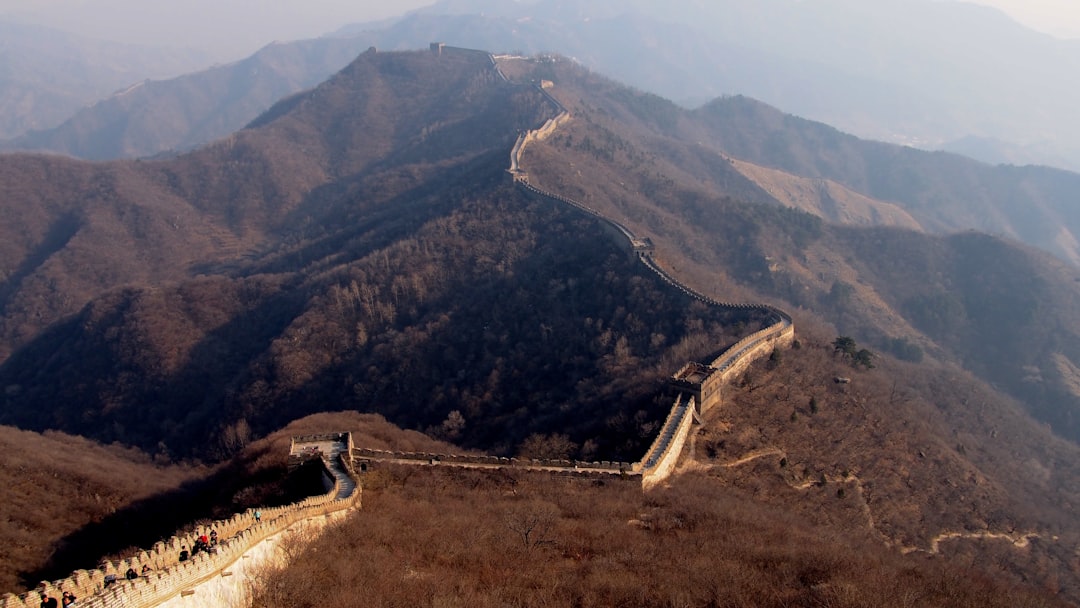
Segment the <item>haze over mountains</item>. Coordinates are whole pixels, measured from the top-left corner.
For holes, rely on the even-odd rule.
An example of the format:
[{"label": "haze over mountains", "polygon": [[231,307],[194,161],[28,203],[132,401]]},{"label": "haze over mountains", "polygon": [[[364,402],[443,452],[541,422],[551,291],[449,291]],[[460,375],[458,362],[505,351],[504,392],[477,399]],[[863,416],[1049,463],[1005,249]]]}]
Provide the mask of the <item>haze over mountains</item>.
[{"label": "haze over mountains", "polygon": [[[1080,133],[1070,115],[1080,98],[1074,79],[1063,77],[1080,67],[1080,42],[1060,40],[1024,28],[994,9],[971,4],[924,0],[863,3],[847,0],[746,2],[739,0],[702,4],[684,1],[660,7],[647,1],[563,3],[554,0],[522,3],[464,0],[441,2],[389,23],[345,27],[334,35],[361,38],[360,49],[372,44],[387,50],[417,48],[431,40],[444,40],[464,47],[561,53],[622,81],[693,107],[721,95],[740,94],[756,98],[793,114],[819,120],[861,137],[961,152],[991,163],[1037,164],[1080,169]],[[77,138],[100,141],[103,135],[89,136],[88,131],[109,125],[109,137],[120,137],[139,124],[119,129],[106,119],[85,117],[65,134],[40,134],[19,144],[100,159],[104,153]],[[147,146],[147,136],[132,135],[137,145],[107,145],[103,149],[131,156],[148,155],[172,148],[182,149],[200,137],[176,137]],[[180,106],[181,112],[196,113],[209,106],[197,98]],[[327,75],[320,67],[302,82],[316,82]],[[259,98],[260,106],[250,105],[250,119],[268,102]]]},{"label": "haze over mountains", "polygon": [[167,152],[188,150],[228,135],[241,128],[281,98],[316,85],[344,66],[370,45],[360,38],[334,38],[268,45],[247,59],[166,80],[153,80],[137,84],[83,109],[55,128],[31,132],[9,143],[7,147],[57,152],[92,160],[143,157]]},{"label": "haze over mountains", "polygon": [[[234,137],[168,164],[118,163],[96,166],[62,160],[13,156],[4,163],[10,218],[3,295],[5,358],[41,337],[41,333],[116,286],[182,280],[272,246],[265,240],[299,217],[322,217],[297,208],[326,195],[328,185],[351,174],[338,166],[353,152],[341,137],[358,137],[327,123],[338,109],[310,120],[330,139],[310,149],[290,134],[276,150],[246,144],[311,96],[308,92],[278,105],[239,140]],[[768,206],[792,206],[836,224],[895,227],[935,233],[969,229],[1008,235],[1078,263],[1078,218],[1069,203],[1080,182],[1078,175],[1049,169],[990,167],[962,158],[858,140],[826,126],[798,119],[743,97],[722,98],[690,113],[660,98],[623,92],[615,96],[652,134],[635,136],[642,151],[663,143],[657,153],[674,154],[701,171],[674,164],[668,169],[687,184],[713,172],[709,196],[723,195]],[[834,322],[845,323],[882,348],[907,340],[933,353],[943,348],[962,359],[977,354],[976,332],[954,332],[959,325],[991,326],[998,317],[975,314],[976,296],[951,293],[961,275],[926,284],[917,292],[869,294],[857,287],[873,269],[858,269],[849,262],[827,271],[806,260],[770,266],[768,287],[756,286],[804,306],[829,305]],[[219,117],[204,133],[227,127],[253,108],[350,55],[361,37],[269,46],[253,59],[198,76],[138,87],[125,96],[146,96],[136,107],[166,108],[177,90],[208,94],[208,102],[193,114]],[[1015,373],[998,367],[1009,363],[982,350],[969,366],[1008,381],[1006,388],[1070,437],[1076,424],[1054,400],[1074,400],[1072,370],[1077,359],[1065,339],[1030,348],[1024,338],[1034,334],[1035,325],[1014,336],[1026,357]],[[1022,262],[1033,269],[983,284],[987,298],[1011,282],[1052,273],[1043,284],[1060,315],[1036,316],[1030,303],[1018,304],[1017,324],[1052,318],[1051,333],[1077,335],[1067,302],[1072,271],[1044,262]],[[408,38],[424,23],[446,27],[444,15],[429,21],[422,11],[382,32],[382,42]],[[761,250],[759,259],[785,259],[791,252]],[[618,196],[656,194],[656,183]],[[428,129],[446,119],[433,119],[424,127],[403,118],[408,128]],[[159,115],[144,115],[145,124],[166,124]],[[568,10],[578,18],[581,10],[555,6],[552,15]],[[87,267],[86,250],[103,255]],[[948,271],[971,274],[965,261]],[[892,315],[891,327],[880,326],[882,314]],[[212,92],[241,89],[233,98]],[[17,363],[21,370],[37,369],[35,364]],[[261,77],[271,70],[278,83]],[[309,157],[295,156],[298,144]],[[869,250],[858,259],[875,258]]]},{"label": "haze over mountains", "polygon": [[[472,48],[516,49],[531,52],[555,49],[629,83],[676,100],[738,92],[776,101],[782,110],[820,118],[847,130],[895,139],[895,134],[920,130],[964,137],[962,150],[978,156],[975,143],[982,140],[964,125],[1014,124],[1014,133],[1052,132],[1064,142],[1080,140],[1070,134],[1070,81],[1053,75],[1079,56],[1072,43],[1029,32],[986,7],[941,2],[878,3],[856,10],[837,0],[797,4],[755,3],[750,6],[676,4],[659,16],[651,3],[491,3],[476,1],[439,3],[386,25],[350,27],[324,39],[270,45],[247,60],[174,79],[136,86],[84,110],[56,129],[34,132],[8,143],[9,147],[49,150],[91,159],[147,156],[194,147],[238,130],[279,97],[316,84],[368,46],[384,49],[418,48],[431,40],[448,39]],[[781,200],[842,223],[901,225],[937,232],[972,229],[1006,235],[1051,252],[1072,263],[1080,262],[1080,233],[1072,203],[1077,180],[1068,173],[1039,169],[993,169],[950,156],[924,154],[868,144],[872,158],[890,157],[892,177],[860,175],[848,169],[833,171],[814,165],[851,162],[840,149],[856,142],[807,123],[802,128],[770,128],[773,141],[765,151],[744,149],[734,142],[720,145],[733,158],[791,174],[786,177],[748,165],[743,167]],[[871,213],[826,208],[780,191],[800,179],[802,191],[826,190],[877,210]],[[905,180],[902,167],[913,163],[929,170],[928,180]],[[781,116],[762,107],[757,117],[765,125],[778,125]],[[981,187],[971,181],[974,173],[980,183],[1025,184],[1020,188]],[[815,161],[794,159],[789,149],[807,149]],[[826,46],[808,42],[809,31],[834,42]],[[970,24],[954,36],[942,23]],[[946,42],[954,37],[964,40],[961,51]],[[989,98],[998,106],[980,109],[978,102]],[[1009,96],[997,89],[1007,84],[1015,89]],[[720,23],[716,29],[702,30],[701,23]],[[851,93],[861,86],[871,97]],[[1006,107],[1011,100],[1028,106]]]},{"label": "haze over mountains", "polygon": [[[90,164],[57,158],[11,155],[3,165],[7,247],[3,305],[4,362],[0,375],[8,387],[4,420],[41,428],[81,429],[89,419],[101,437],[131,441],[133,424],[143,446],[184,452],[196,448],[182,439],[191,432],[220,449],[253,412],[299,399],[348,403],[372,388],[350,396],[337,391],[390,381],[375,371],[331,389],[345,359],[381,356],[377,344],[435,311],[422,304],[450,285],[422,274],[407,284],[369,271],[329,270],[400,241],[427,222],[458,224],[457,212],[435,204],[447,187],[489,201],[513,133],[543,116],[539,101],[497,88],[483,72],[462,83],[445,75],[441,90],[422,80],[436,68],[416,59],[367,52],[344,72],[308,93],[286,99],[242,132],[207,148],[171,160]],[[786,210],[766,187],[780,181],[728,158],[724,145],[751,159],[761,143],[782,141],[788,163],[800,162],[827,177],[882,188],[936,181],[940,163],[911,163],[903,154],[930,155],[905,149],[878,157],[877,149],[810,123],[792,122],[766,108],[734,98],[691,112],[598,78],[560,68],[571,111],[599,122],[604,115],[588,109],[601,103],[609,117],[585,131],[552,140],[582,173],[548,175],[560,160],[541,161],[532,173],[603,209],[619,200],[610,213],[682,252],[674,263],[710,284],[779,298],[813,309],[878,348],[958,358],[1017,397],[1065,436],[1080,437],[1071,413],[1080,397],[1072,390],[1077,326],[1074,272],[1038,254],[986,237],[960,236],[944,241],[911,233],[826,230],[814,216]],[[924,209],[927,194],[916,189],[895,210],[896,225],[933,221],[943,213],[965,213],[962,199],[934,190],[941,204]],[[413,256],[450,245],[433,243],[388,249],[383,263],[425,269]],[[203,415],[169,423],[174,405],[196,399],[206,404]],[[327,312],[326,306],[364,311],[356,322],[315,330],[342,314]],[[456,313],[454,351],[476,346],[460,323],[476,313]],[[434,399],[450,408],[425,414],[423,425],[438,425],[463,396]],[[870,215],[890,216],[851,197],[851,208]],[[394,394],[414,395],[424,384],[393,384]],[[517,259],[523,252],[473,253],[466,256]],[[785,127],[812,135],[780,139],[772,129]],[[823,189],[815,202],[817,210],[840,195]],[[607,370],[614,371],[656,360],[632,358]],[[303,349],[288,347],[303,334],[313,341]],[[431,275],[457,278],[463,266]],[[821,146],[820,137],[840,138],[835,146]],[[992,349],[981,337],[996,327]],[[425,93],[403,106],[415,86]],[[907,256],[883,256],[883,251],[911,250]],[[508,228],[477,225],[468,230],[497,231]],[[677,344],[673,329],[656,333]],[[48,411],[35,406],[43,402],[62,404]],[[358,253],[340,257],[354,240]],[[279,419],[263,411],[260,424]],[[918,179],[889,180],[891,172]],[[549,254],[532,253],[520,265]],[[530,241],[519,235],[505,246]],[[802,141],[824,154],[809,154]]]},{"label": "haze over mountains", "polygon": [[[660,262],[706,292],[731,300],[769,301],[796,312],[803,346],[732,386],[738,416],[758,420],[725,435],[723,419],[712,422],[706,460],[779,443],[792,452],[792,479],[766,468],[757,482],[738,477],[727,482],[771,489],[757,500],[783,502],[792,485],[854,473],[874,490],[865,501],[888,542],[928,550],[933,536],[953,530],[1024,532],[1050,539],[1031,549],[1032,563],[1007,551],[1000,562],[1011,577],[1031,577],[1072,598],[1080,587],[1068,569],[1075,541],[1076,445],[1049,434],[1034,417],[1076,442],[1078,286],[1071,271],[1044,254],[981,233],[939,238],[896,228],[841,227],[785,206],[722,152],[700,142],[740,141],[730,133],[759,123],[719,105],[691,112],[563,61],[504,60],[505,82],[483,52],[365,53],[325,83],[282,101],[234,136],[172,159],[97,163],[30,155],[5,156],[2,185],[4,257],[0,422],[30,429],[60,429],[137,446],[161,460],[194,456],[218,460],[305,414],[330,409],[380,412],[397,423],[495,453],[621,459],[640,455],[666,411],[660,381],[688,359],[702,359],[760,325],[761,319],[704,308],[665,284],[622,250],[597,220],[512,186],[505,173],[516,134],[553,116],[556,109],[530,81],[545,78],[573,118],[523,159],[534,184],[582,200],[654,240]],[[830,353],[837,330],[880,352],[879,370],[861,371]],[[836,501],[835,489],[790,504]],[[850,391],[832,382],[838,373],[856,376]],[[806,432],[786,427],[801,416],[812,417]]]},{"label": "haze over mountains", "polygon": [[[438,438],[502,455],[619,459],[640,457],[670,405],[662,381],[687,360],[703,360],[763,323],[755,314],[702,306],[646,270],[597,219],[511,184],[506,172],[515,138],[567,108],[571,119],[526,150],[523,164],[535,186],[574,198],[654,240],[658,263],[692,286],[722,300],[768,302],[793,313],[801,343],[744,374],[694,439],[676,486],[605,517],[634,534],[654,526],[670,539],[701,538],[676,494],[700,488],[785,512],[790,521],[856,534],[892,552],[958,559],[979,576],[999,577],[1080,602],[1075,519],[1080,485],[1080,249],[1073,201],[1080,175],[1042,167],[994,167],[961,157],[862,140],[742,96],[726,96],[690,110],[559,57],[500,57],[467,50],[385,52],[393,36],[439,39],[442,27],[504,22],[500,15],[429,18],[422,13],[378,31],[372,51],[363,35],[267,47],[255,58],[211,72],[131,89],[131,106],[112,100],[110,114],[70,141],[118,152],[154,144],[144,128],[157,122],[182,151],[152,159],[93,162],[53,155],[5,154],[0,162],[0,423],[37,431],[59,430],[136,447],[158,461],[226,459],[304,415],[329,410],[373,412]],[[841,334],[876,352],[874,369],[859,367],[832,344]],[[198,141],[264,104],[269,108],[244,120],[246,127],[200,147]],[[806,598],[823,591],[821,572],[795,576]],[[590,27],[606,22],[603,14],[584,20],[577,4],[551,5]],[[321,82],[309,75],[341,59],[348,65]],[[661,522],[636,512],[669,509]],[[585,549],[555,561],[584,560]]]},{"label": "haze over mountains", "polygon": [[142,80],[168,78],[205,66],[209,59],[205,53],[192,49],[176,49],[129,45],[101,41],[58,30],[0,20],[0,138],[10,138],[30,130],[55,127],[81,108]]}]

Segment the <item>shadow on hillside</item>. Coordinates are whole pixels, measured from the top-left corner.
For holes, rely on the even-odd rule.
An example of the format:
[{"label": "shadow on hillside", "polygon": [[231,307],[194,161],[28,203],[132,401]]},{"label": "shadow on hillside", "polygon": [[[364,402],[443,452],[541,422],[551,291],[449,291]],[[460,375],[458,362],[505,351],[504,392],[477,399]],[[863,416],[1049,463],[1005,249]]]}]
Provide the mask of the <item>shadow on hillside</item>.
[{"label": "shadow on hillside", "polygon": [[22,281],[28,277],[50,258],[54,254],[63,249],[80,228],[80,220],[73,214],[69,214],[56,219],[40,243],[30,251],[16,269],[0,282],[0,313],[5,312],[10,298],[17,292]]},{"label": "shadow on hillside", "polygon": [[303,467],[290,474],[286,474],[283,453],[280,466],[251,471],[252,463],[267,455],[271,447],[246,453],[243,460],[235,461],[205,478],[187,483],[172,491],[159,494],[134,503],[57,541],[49,560],[42,568],[20,574],[21,583],[28,589],[45,580],[54,580],[66,577],[76,570],[95,568],[103,559],[129,556],[141,550],[150,550],[158,540],[164,540],[202,520],[225,519],[248,508],[288,504],[325,491],[321,470],[313,467]]},{"label": "shadow on hillside", "polygon": [[[399,168],[388,162],[376,163],[361,175],[315,188],[282,223],[298,242],[296,246],[271,253],[237,270],[243,276],[289,272],[315,265],[340,265],[358,260],[416,232],[424,223],[452,212],[469,193],[481,192],[498,183],[505,175],[498,163],[506,155],[499,150],[465,162],[443,167],[419,167],[416,171],[429,172],[418,185],[384,199],[385,182],[399,178],[392,173]],[[195,272],[213,271],[217,267],[196,267]]]},{"label": "shadow on hillside", "polygon": [[[243,283],[212,281],[187,283],[159,300],[145,297],[145,290],[128,290],[99,299],[74,318],[52,327],[0,365],[0,384],[19,386],[19,391],[8,394],[0,422],[31,430],[57,429],[83,435],[105,442],[118,441],[154,453],[177,457],[195,456],[217,460],[230,455],[218,440],[225,424],[238,420],[222,410],[232,386],[242,380],[251,361],[266,350],[304,308],[304,289],[288,283],[255,280]],[[160,359],[174,345],[166,340],[154,343],[129,328],[142,322],[159,325],[161,336],[173,332],[200,332],[180,368],[174,373],[162,373]],[[228,310],[228,321],[210,330],[202,330],[187,320],[207,311]],[[57,379],[53,382],[38,382],[44,374]],[[176,339],[182,344],[187,336]]]}]

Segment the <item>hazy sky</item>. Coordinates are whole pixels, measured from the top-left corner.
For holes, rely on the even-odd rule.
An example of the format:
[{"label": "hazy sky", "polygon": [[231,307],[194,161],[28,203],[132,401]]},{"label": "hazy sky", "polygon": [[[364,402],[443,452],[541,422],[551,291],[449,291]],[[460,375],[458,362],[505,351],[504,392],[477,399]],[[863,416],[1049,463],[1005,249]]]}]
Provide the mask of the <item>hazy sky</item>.
[{"label": "hazy sky", "polygon": [[220,60],[240,58],[275,40],[292,40],[319,36],[347,24],[395,16],[417,7],[433,4],[435,0],[0,0],[0,16],[17,16],[24,20],[81,33],[93,37],[124,42],[198,47],[219,55]]},{"label": "hazy sky", "polygon": [[975,3],[993,6],[1005,12],[1018,21],[1032,28],[1062,37],[1080,38],[1080,1],[1076,0],[971,0]]},{"label": "hazy sky", "polygon": [[[216,53],[218,60],[237,59],[274,40],[289,40],[319,36],[345,24],[384,18],[421,6],[432,4],[435,0],[0,0],[0,16],[18,15],[27,20],[100,38],[129,42],[198,47]],[[1055,35],[1080,38],[1080,0],[971,0],[977,3],[998,7],[1026,25]]]}]

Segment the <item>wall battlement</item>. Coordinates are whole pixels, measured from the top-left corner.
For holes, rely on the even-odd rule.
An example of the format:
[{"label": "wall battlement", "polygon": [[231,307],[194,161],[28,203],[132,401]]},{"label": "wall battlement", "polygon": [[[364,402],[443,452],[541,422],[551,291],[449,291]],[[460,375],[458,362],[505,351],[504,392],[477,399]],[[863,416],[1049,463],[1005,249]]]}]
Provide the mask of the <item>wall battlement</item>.
[{"label": "wall battlement", "polygon": [[[65,579],[43,582],[34,590],[21,595],[7,594],[0,598],[0,608],[39,608],[43,593],[59,599],[64,591],[75,593],[80,608],[151,608],[188,590],[196,584],[212,576],[226,575],[228,567],[250,549],[267,538],[283,531],[297,522],[360,506],[361,490],[354,483],[348,496],[342,497],[343,483],[331,469],[338,468],[351,479],[355,479],[351,459],[352,436],[348,432],[320,436],[315,441],[325,441],[331,436],[349,447],[333,464],[322,459],[327,466],[327,473],[334,477],[334,482],[327,492],[286,506],[261,508],[259,522],[255,517],[255,508],[231,517],[157,543],[151,549],[142,551],[136,556],[116,562],[104,562],[98,569],[77,571]],[[219,542],[214,553],[202,552],[183,562],[178,559],[182,548],[192,548],[200,535],[209,535],[211,530],[217,530]],[[139,574],[145,564],[153,570],[147,575],[128,581],[124,576],[129,567]],[[293,438],[291,449],[303,443],[302,438]],[[116,582],[106,586],[106,577],[113,577]]]},{"label": "wall battlement", "polygon": [[[381,451],[355,447],[350,433],[334,433],[293,437],[290,446],[290,463],[306,460],[302,446],[335,441],[345,444],[332,461],[321,452],[318,458],[333,481],[327,492],[286,506],[261,509],[258,521],[253,509],[161,542],[131,558],[103,564],[96,570],[79,570],[63,580],[43,581],[38,589],[19,595],[8,593],[0,597],[0,608],[36,608],[46,594],[58,599],[66,589],[79,597],[78,605],[85,608],[152,608],[175,596],[188,594],[192,586],[210,577],[229,575],[226,569],[255,545],[303,520],[326,515],[359,506],[362,496],[352,461],[396,461],[483,467],[511,466],[555,472],[640,476],[645,490],[671,476],[696,415],[719,401],[719,388],[764,354],[795,339],[791,317],[770,305],[723,303],[708,297],[681,283],[654,262],[652,240],[634,235],[628,228],[580,202],[532,186],[520,163],[526,145],[546,139],[572,118],[566,109],[549,91],[555,84],[544,80],[534,86],[553,107],[556,114],[537,129],[520,132],[512,150],[509,174],[527,191],[571,206],[597,218],[623,236],[639,260],[669,284],[707,305],[768,311],[774,322],[768,327],[740,340],[709,365],[689,363],[673,377],[672,384],[681,390],[657,437],[639,463],[564,461]],[[196,538],[215,529],[220,540],[213,553],[201,553],[182,563],[179,559],[181,548],[194,546]],[[429,48],[436,56],[449,52],[483,52],[432,43]],[[140,573],[144,564],[153,570],[148,574],[128,581],[123,575],[130,568]],[[487,54],[498,76],[507,82],[494,55]],[[106,586],[107,577],[117,582]]]},{"label": "wall battlement", "polygon": [[[538,129],[521,133],[511,152],[510,172],[515,183],[527,191],[552,200],[564,203],[600,220],[623,236],[638,259],[667,283],[691,297],[708,305],[725,308],[763,311],[771,321],[769,326],[741,339],[708,365],[690,362],[675,374],[670,383],[676,390],[677,397],[661,430],[642,460],[633,465],[633,471],[642,475],[643,488],[648,489],[672,474],[693,422],[702,413],[721,403],[723,386],[745,370],[751,363],[781,346],[788,346],[794,341],[794,323],[787,313],[771,305],[722,302],[709,297],[684,284],[657,264],[653,256],[654,248],[650,238],[637,236],[626,227],[582,203],[561,195],[543,190],[531,184],[521,164],[522,153],[529,143],[547,138],[560,126],[570,120],[570,113],[550,92],[551,86],[537,85],[538,92],[556,109],[556,117],[548,120]],[[493,55],[492,62],[497,64]]]}]

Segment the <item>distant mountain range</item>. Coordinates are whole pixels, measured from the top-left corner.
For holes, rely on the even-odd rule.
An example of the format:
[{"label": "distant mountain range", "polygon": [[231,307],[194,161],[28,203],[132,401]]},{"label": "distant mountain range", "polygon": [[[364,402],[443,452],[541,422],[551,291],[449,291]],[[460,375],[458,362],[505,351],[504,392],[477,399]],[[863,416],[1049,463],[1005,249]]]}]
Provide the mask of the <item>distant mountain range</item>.
[{"label": "distant mountain range", "polygon": [[[854,8],[842,0],[794,4],[725,2],[722,6],[676,3],[661,16],[650,3],[496,3],[474,0],[440,3],[398,20],[348,28],[322,39],[270,45],[246,60],[169,80],[145,82],[88,107],[57,128],[29,133],[0,147],[50,151],[96,160],[153,156],[191,149],[240,129],[279,98],[316,85],[366,48],[399,49],[419,47],[437,39],[472,47],[537,52],[554,49],[647,90],[659,90],[670,98],[709,97],[742,90],[808,116],[821,116],[858,133],[868,131],[887,138],[902,132],[934,132],[947,139],[969,132],[964,124],[1005,124],[990,115],[1008,116],[1012,122],[1060,120],[1061,128],[1039,127],[1068,139],[1069,111],[1053,109],[1070,96],[1070,84],[1038,72],[1015,77],[1024,83],[1024,99],[1041,108],[1030,113],[1006,108],[1001,98],[997,109],[974,106],[977,100],[1003,96],[991,90],[1006,81],[969,66],[992,36],[1011,42],[1009,62],[994,49],[1000,75],[1025,61],[1045,66],[1071,62],[1074,46],[1028,32],[993,11],[969,5],[934,2],[882,3]],[[742,96],[709,104],[720,121],[723,109],[753,114],[734,121],[756,119],[774,138],[766,147],[748,148],[732,136],[713,144],[736,161],[750,162],[753,179],[767,181],[777,199],[840,223],[900,225],[936,232],[972,229],[1006,235],[1051,252],[1072,263],[1080,263],[1080,234],[1072,203],[1076,176],[1048,169],[991,168],[950,155],[924,155],[915,150],[857,141],[825,126],[791,118]],[[1022,147],[1005,141],[1003,130],[995,139],[973,134],[941,145],[972,156],[1020,164],[1036,151],[1068,165],[1060,147],[1043,142]],[[828,181],[812,186],[833,198],[833,210],[782,191],[789,178]],[[940,42],[947,32],[927,24],[935,20],[973,24],[957,37],[969,41],[962,51]],[[900,161],[885,177],[851,160],[868,155]],[[847,52],[813,47],[804,40],[812,30],[843,41]],[[878,210],[855,212],[834,197],[873,200]],[[973,186],[976,178],[1023,186],[985,189]],[[912,163],[920,166],[921,180],[910,180],[896,173]],[[894,17],[911,29],[902,37],[883,25]],[[706,31],[697,24],[723,22],[721,29]],[[979,93],[948,98],[947,92],[961,89]],[[891,31],[870,41],[874,27]],[[855,50],[864,47],[878,50],[870,58]],[[789,176],[762,173],[761,168],[777,169]]]},{"label": "distant mountain range", "polygon": [[[551,0],[507,3],[490,0],[442,1],[395,21],[345,27],[332,37],[354,40],[349,47],[357,52],[372,45],[388,50],[417,48],[437,39],[463,47],[509,51],[561,53],[627,83],[688,105],[700,105],[722,95],[742,94],[863,137],[931,149],[940,148],[963,152],[990,163],[1040,164],[1080,170],[1080,128],[1071,117],[1080,100],[1080,86],[1064,76],[1080,68],[1080,42],[1057,40],[1024,28],[993,9],[959,2],[823,0],[816,2],[725,0],[708,4],[684,1],[658,6],[648,1],[568,3]],[[36,133],[17,142],[17,147],[55,151],[90,158],[145,156],[169,150],[182,150],[227,134],[267,107],[266,90],[304,89],[345,64],[312,61],[311,54],[333,56],[332,43],[325,40],[273,51],[276,58],[294,66],[289,77],[268,66],[257,85],[238,63],[233,87],[220,81],[232,68],[216,70],[205,79],[195,75],[129,99],[113,98],[54,132]],[[298,68],[305,64],[312,70],[301,78]],[[171,100],[159,110],[153,108],[164,99]],[[998,142],[992,145],[969,145],[974,142]],[[237,99],[247,89],[251,98]]]},{"label": "distant mountain range", "polygon": [[[366,51],[326,81],[277,102],[238,132],[190,152],[159,159],[91,162],[49,155],[8,154],[0,165],[0,423],[33,430],[56,429],[135,446],[159,458],[224,459],[303,415],[330,410],[371,412],[462,446],[513,456],[530,444],[588,460],[638,458],[671,407],[663,380],[688,360],[703,360],[762,324],[753,313],[702,306],[646,269],[596,218],[512,184],[507,171],[515,139],[566,109],[571,118],[523,154],[530,184],[580,201],[653,241],[657,263],[691,286],[724,301],[767,301],[793,313],[800,343],[743,374],[725,395],[733,399],[695,448],[721,456],[727,445],[785,457],[761,462],[733,491],[779,504],[805,494],[842,506],[825,514],[857,527],[898,546],[929,547],[933,538],[955,529],[1035,535],[1029,550],[991,563],[1080,598],[1073,571],[1080,401],[1080,289],[1075,267],[1012,240],[973,231],[940,236],[916,231],[971,220],[972,209],[1019,224],[1018,209],[1030,209],[1032,235],[1063,212],[1047,202],[1073,187],[1074,174],[1044,169],[994,168],[951,155],[863,141],[748,99],[729,96],[692,111],[559,58],[500,58],[451,47],[436,53]],[[858,369],[830,344],[843,335],[874,352],[877,369]],[[980,563],[1000,554],[970,543]],[[704,466],[718,475],[729,469],[719,461]]]},{"label": "distant mountain range", "polygon": [[[219,439],[252,408],[273,407],[259,415],[262,424],[288,419],[309,397],[349,402],[334,378],[343,373],[358,387],[366,382],[338,365],[354,357],[376,357],[382,370],[409,348],[381,351],[405,325],[426,321],[431,301],[479,325],[453,328],[461,337],[476,332],[484,315],[446,292],[464,275],[475,285],[501,285],[505,257],[535,276],[534,263],[583,265],[557,255],[607,255],[578,247],[523,253],[516,245],[540,238],[530,232],[501,245],[509,250],[465,254],[456,247],[474,247],[469,230],[490,235],[513,228],[470,224],[440,200],[447,191],[488,201],[509,195],[496,187],[516,131],[551,112],[528,88],[499,87],[483,60],[431,64],[420,54],[367,51],[330,81],[279,102],[244,130],[194,152],[166,160],[92,163],[49,157],[10,154],[0,168],[4,223],[0,317],[0,382],[10,386],[2,421],[72,429],[78,416],[91,416],[106,437],[124,440],[137,427],[142,441],[182,442],[189,423],[157,424],[184,395],[205,402],[194,428]],[[1072,400],[1068,370],[1080,358],[1063,339],[1031,344],[1025,335],[1080,335],[1072,315],[1073,271],[1022,248],[901,233],[823,231],[821,219],[867,229],[877,226],[940,231],[965,227],[1014,232],[1052,248],[1061,230],[1080,231],[1065,202],[1080,176],[1047,169],[994,168],[951,155],[864,141],[745,98],[724,98],[692,112],[558,61],[557,77],[577,122],[551,144],[578,169],[564,173],[565,159],[533,160],[536,175],[550,187],[594,204],[663,243],[687,277],[749,297],[777,297],[814,310],[878,348],[908,355],[911,347],[985,371],[1070,438],[1080,431],[1054,404]],[[865,235],[922,251],[960,247],[942,255],[942,266],[925,285],[878,259],[876,249],[853,250]],[[1044,311],[1036,315],[1027,300],[1015,304],[1017,331],[998,349],[988,348],[957,327],[986,328],[1005,321],[974,304],[1006,295],[1016,282]],[[983,271],[968,246],[987,251],[997,267],[1018,269],[954,293],[963,281]],[[391,377],[365,374],[376,392],[420,398]],[[159,404],[159,417],[115,418],[149,400]],[[399,277],[372,275],[381,250],[384,264],[400,265]],[[1027,384],[1016,360],[1048,379],[1045,384]],[[609,363],[609,374],[654,360],[638,358]],[[435,425],[448,413],[437,409],[412,420]],[[423,339],[412,356],[421,361],[437,355]],[[430,249],[445,258],[442,271],[422,260]],[[32,405],[44,401],[74,405],[47,413]],[[347,307],[348,327],[324,327]],[[446,230],[449,241],[426,232],[419,246],[415,230]],[[605,301],[592,291],[575,296],[580,303]],[[453,344],[459,355],[482,338]],[[288,345],[300,339],[315,340],[299,350]],[[1064,241],[1058,255],[1076,255]],[[1001,359],[1012,348],[1025,355]]]},{"label": "distant mountain range", "polygon": [[[942,152],[928,152],[902,146],[858,139],[828,126],[782,113],[774,108],[748,98],[732,97],[717,100],[695,111],[709,126],[712,140],[707,143],[735,159],[809,180],[827,180],[894,210],[892,214],[879,211],[854,218],[830,213],[824,205],[829,195],[822,196],[818,205],[805,209],[838,223],[907,226],[938,233],[972,230],[1007,236],[1050,252],[1076,265],[1080,265],[1080,213],[1073,194],[1080,185],[1080,174],[1039,166],[990,166],[959,155]],[[783,175],[757,172],[750,176],[764,184]],[[798,200],[777,195],[786,204],[802,207]],[[906,215],[897,218],[894,214],[898,208]]]},{"label": "distant mountain range", "polygon": [[92,160],[143,157],[171,151],[187,150],[225,136],[241,128],[281,98],[316,85],[346,65],[369,46],[362,38],[332,38],[269,45],[247,59],[166,80],[152,80],[139,83],[81,110],[57,127],[28,133],[8,143],[5,147],[55,152]]},{"label": "distant mountain range", "polygon": [[105,42],[43,27],[0,20],[0,138],[11,138],[27,131],[54,128],[81,108],[143,80],[168,78],[203,67],[208,63],[207,55],[192,49],[156,48]]}]

